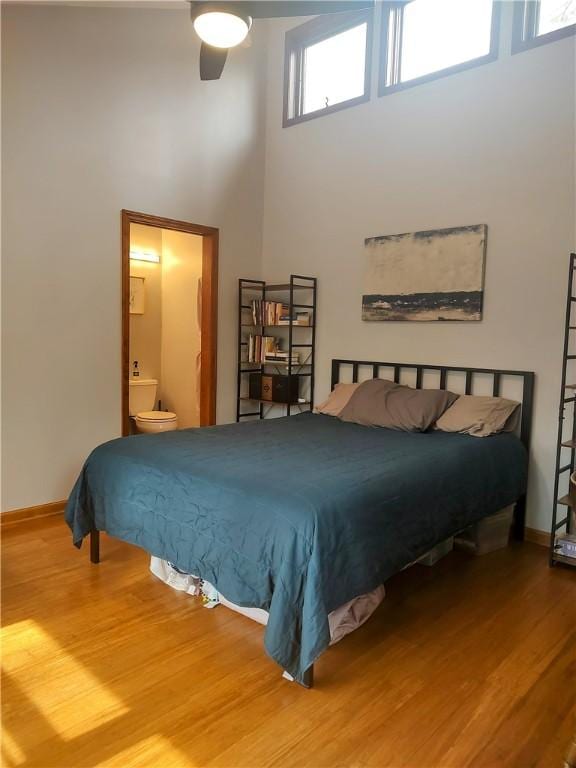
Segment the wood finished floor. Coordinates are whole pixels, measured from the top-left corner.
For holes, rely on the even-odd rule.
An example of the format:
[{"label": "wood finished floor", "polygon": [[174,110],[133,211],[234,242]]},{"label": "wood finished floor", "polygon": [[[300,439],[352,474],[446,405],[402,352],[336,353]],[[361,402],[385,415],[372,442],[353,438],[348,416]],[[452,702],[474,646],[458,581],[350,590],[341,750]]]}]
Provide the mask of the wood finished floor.
[{"label": "wood finished floor", "polygon": [[560,765],[576,724],[576,571],[547,569],[545,550],[529,543],[479,558],[453,552],[433,569],[416,566],[389,581],[387,600],[364,627],[327,652],[316,666],[316,686],[311,692],[282,680],[279,671],[262,650],[263,628],[225,609],[205,610],[197,600],[169,589],[149,573],[146,553],[103,536],[103,562],[91,567],[86,549],[76,551],[60,518],[49,518],[7,528],[3,533],[3,764],[8,767],[77,768],[97,766],[175,768],[258,768],[262,766],[353,768],[467,768],[506,766],[552,768]]}]

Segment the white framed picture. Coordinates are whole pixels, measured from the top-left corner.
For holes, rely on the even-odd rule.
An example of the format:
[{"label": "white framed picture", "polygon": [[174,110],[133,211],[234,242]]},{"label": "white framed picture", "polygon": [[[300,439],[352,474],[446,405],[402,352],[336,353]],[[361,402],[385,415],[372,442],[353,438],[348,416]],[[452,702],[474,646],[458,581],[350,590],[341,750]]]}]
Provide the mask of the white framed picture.
[{"label": "white framed picture", "polygon": [[144,314],[145,302],[145,278],[141,277],[134,277],[130,276],[130,289],[129,310],[130,314]]},{"label": "white framed picture", "polygon": [[483,224],[370,238],[365,240],[365,266],[362,305],[362,320],[369,321],[477,321],[482,319],[487,226]]}]

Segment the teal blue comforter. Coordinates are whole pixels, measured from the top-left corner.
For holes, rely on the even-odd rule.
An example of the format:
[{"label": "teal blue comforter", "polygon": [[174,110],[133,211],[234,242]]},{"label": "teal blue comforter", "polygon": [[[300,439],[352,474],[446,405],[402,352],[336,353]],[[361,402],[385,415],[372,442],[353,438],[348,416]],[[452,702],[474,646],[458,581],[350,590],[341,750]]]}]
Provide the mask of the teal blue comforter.
[{"label": "teal blue comforter", "polygon": [[139,547],[213,583],[222,594],[239,605],[265,609],[270,615],[265,637],[266,651],[297,680],[329,645],[328,613],[356,596],[368,592],[449,535],[515,501],[526,490],[526,452],[517,437],[508,433],[484,439],[437,432],[417,434],[354,425],[324,415],[302,414],[294,417],[122,438],[100,445],[88,458],[69,499],[65,515],[77,547],[93,527]]}]

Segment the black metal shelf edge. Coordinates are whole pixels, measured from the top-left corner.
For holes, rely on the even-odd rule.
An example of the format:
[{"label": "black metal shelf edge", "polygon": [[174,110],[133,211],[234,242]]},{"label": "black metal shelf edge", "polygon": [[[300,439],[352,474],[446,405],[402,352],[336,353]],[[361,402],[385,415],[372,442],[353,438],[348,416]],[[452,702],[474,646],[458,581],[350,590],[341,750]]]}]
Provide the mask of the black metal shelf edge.
[{"label": "black metal shelf edge", "polygon": [[[576,254],[571,252],[567,285],[563,352],[562,359],[560,402],[558,423],[552,516],[551,526],[550,565],[561,564],[576,567],[576,559],[556,553],[554,549],[557,535],[563,531],[568,534],[574,532],[576,510],[568,493],[561,495],[560,480],[568,475],[568,484],[575,468],[576,448],[576,397],[566,397],[566,390],[576,390],[576,384],[569,382],[568,374],[569,362],[576,359],[572,345],[573,338],[570,331],[575,329],[572,317],[572,308],[576,300],[575,292],[574,273],[576,266]],[[570,437],[565,436],[564,420],[568,415],[564,412],[570,404],[568,419],[571,428]],[[566,463],[565,449],[570,449],[570,461]],[[562,508],[567,508],[569,512],[561,512]],[[570,376],[573,381],[573,372]]]},{"label": "black metal shelf edge", "polygon": [[243,402],[259,402],[264,404],[273,405],[284,406],[288,405],[293,406],[306,406],[311,404],[310,401],[298,402],[276,401],[267,400],[262,398],[252,398],[243,396],[238,399]]},{"label": "black metal shelf edge", "polygon": [[314,324],[305,325],[296,323],[290,324],[291,323],[281,324],[247,324],[243,323],[240,327],[247,328],[297,328],[310,329],[314,327]]},{"label": "black metal shelf edge", "polygon": [[572,567],[576,567],[576,558],[571,558],[571,557],[555,553],[551,558],[553,562],[558,563]]}]

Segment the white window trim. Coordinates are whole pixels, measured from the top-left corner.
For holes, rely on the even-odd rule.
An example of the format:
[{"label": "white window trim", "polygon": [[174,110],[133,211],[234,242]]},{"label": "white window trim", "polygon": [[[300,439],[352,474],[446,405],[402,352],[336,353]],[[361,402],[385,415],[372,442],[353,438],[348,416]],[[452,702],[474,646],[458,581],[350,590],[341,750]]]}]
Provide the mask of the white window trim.
[{"label": "white window trim", "polygon": [[[349,107],[364,103],[370,99],[371,69],[373,38],[373,9],[320,16],[286,32],[285,43],[283,116],[283,128],[336,112]],[[360,96],[302,115],[303,87],[303,56],[305,48],[358,26],[363,23],[367,24],[364,84],[364,93]]]},{"label": "white window trim", "polygon": [[493,0],[490,49],[487,54],[422,76],[405,82],[398,82],[400,70],[403,10],[410,0],[399,0],[396,2],[387,4],[383,7],[381,32],[379,85],[378,94],[382,96],[423,84],[495,61],[499,54],[501,1]]},{"label": "white window trim", "polygon": [[514,54],[569,37],[576,34],[576,24],[571,25],[539,35],[536,34],[538,22],[539,0],[517,0],[515,4],[512,37],[512,53]]}]

